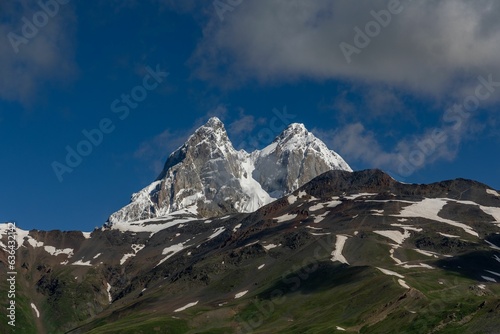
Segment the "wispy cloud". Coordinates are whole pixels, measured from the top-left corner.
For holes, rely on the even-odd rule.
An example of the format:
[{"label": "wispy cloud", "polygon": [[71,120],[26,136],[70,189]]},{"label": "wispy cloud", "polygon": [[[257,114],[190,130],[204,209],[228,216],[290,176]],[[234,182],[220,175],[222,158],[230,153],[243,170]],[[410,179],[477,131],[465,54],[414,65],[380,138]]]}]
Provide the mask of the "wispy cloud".
[{"label": "wispy cloud", "polygon": [[451,161],[455,159],[463,142],[473,140],[483,133],[485,126],[479,122],[469,119],[459,127],[444,123],[440,127],[425,129],[422,133],[404,136],[390,145],[384,146],[375,132],[368,129],[361,123],[348,124],[335,130],[328,130],[314,129],[313,132],[333,149],[338,152],[349,162],[366,166],[370,168],[382,168],[400,179],[407,177],[415,172],[428,166],[438,161]]},{"label": "wispy cloud", "polygon": [[398,154],[385,151],[379,142],[375,133],[368,130],[360,123],[354,123],[335,130],[329,130],[313,129],[312,131],[330,147],[341,154],[347,161],[360,162],[365,163],[371,166],[381,168],[386,168],[392,165]]},{"label": "wispy cloud", "polygon": [[[53,17],[45,13],[38,3],[30,1],[18,1],[14,2],[2,1],[0,7],[0,58],[0,99],[19,102],[25,105],[29,105],[42,86],[55,83],[66,83],[74,78],[77,73],[77,67],[74,60],[74,48],[73,41],[76,18],[72,4],[60,5]],[[33,23],[33,15],[42,12],[47,18],[47,23],[39,27],[35,26],[36,32],[26,35],[22,30],[29,31],[29,28],[23,28],[29,22]],[[22,38],[23,43],[14,43],[16,37]]]}]

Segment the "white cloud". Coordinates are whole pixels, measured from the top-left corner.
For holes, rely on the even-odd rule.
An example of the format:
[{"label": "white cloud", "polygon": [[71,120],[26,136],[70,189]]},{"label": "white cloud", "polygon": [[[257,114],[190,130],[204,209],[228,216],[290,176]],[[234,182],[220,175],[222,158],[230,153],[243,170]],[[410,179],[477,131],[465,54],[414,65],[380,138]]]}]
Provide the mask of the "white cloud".
[{"label": "white cloud", "polygon": [[474,139],[486,127],[470,118],[463,120],[462,126],[455,128],[456,123],[442,123],[440,127],[428,129],[422,133],[404,137],[392,143],[390,148],[384,147],[375,133],[369,130],[361,123],[354,123],[348,124],[336,130],[328,130],[314,129],[313,132],[331,148],[339,153],[350,163],[360,163],[371,168],[380,168],[392,173],[397,178],[402,179],[427,166],[440,160],[453,161],[459,151],[460,146],[464,141]]},{"label": "white cloud", "polygon": [[334,131],[323,131],[315,128],[313,132],[331,148],[341,154],[348,161],[356,161],[366,163],[373,167],[386,168],[394,163],[398,157],[396,153],[386,152],[377,139],[375,134],[365,128],[363,124],[359,123],[352,123]]},{"label": "white cloud", "polygon": [[500,24],[496,18],[500,15],[500,2],[493,0],[481,0],[401,1],[404,9],[400,14],[393,15],[390,24],[371,40],[370,44],[352,57],[352,62],[348,64],[339,46],[341,42],[354,43],[355,27],[364,28],[367,22],[374,20],[369,11],[387,9],[387,0],[360,1],[339,1],[321,0],[313,1],[291,0],[255,0],[244,1],[232,11],[225,12],[223,22],[214,11],[203,31],[204,36],[191,60],[195,66],[200,77],[227,85],[239,84],[247,80],[257,80],[261,82],[287,81],[303,78],[310,78],[318,80],[339,79],[359,81],[367,83],[381,83],[401,85],[417,92],[437,94],[476,78],[478,74],[500,73],[500,63],[497,58],[500,53]]},{"label": "white cloud", "polygon": [[46,25],[40,27],[34,36],[26,39],[27,43],[19,44],[13,47],[8,35],[14,32],[18,37],[23,37],[22,29],[25,24],[23,17],[32,23],[34,14],[42,10],[37,3],[28,1],[4,2],[0,6],[0,39],[1,43],[0,54],[0,99],[20,102],[24,104],[30,104],[31,100],[41,87],[52,82],[64,83],[73,78],[77,71],[73,58],[73,41],[75,15],[71,4],[61,5],[54,17],[49,17]]}]

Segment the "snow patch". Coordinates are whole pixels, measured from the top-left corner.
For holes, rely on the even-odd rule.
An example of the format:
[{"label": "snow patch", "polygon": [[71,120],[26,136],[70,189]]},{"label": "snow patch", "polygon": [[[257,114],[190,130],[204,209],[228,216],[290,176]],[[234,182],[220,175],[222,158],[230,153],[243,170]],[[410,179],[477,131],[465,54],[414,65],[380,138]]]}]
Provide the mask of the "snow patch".
[{"label": "snow patch", "polygon": [[429,251],[425,251],[420,249],[413,249],[417,252],[423,255],[430,257],[438,258],[437,254]]},{"label": "snow patch", "polygon": [[298,198],[302,198],[308,195],[307,194],[305,191],[299,191],[298,196]]},{"label": "snow patch", "polygon": [[323,209],[327,204],[328,203],[319,203],[314,205],[309,208],[309,211],[313,212],[316,211]]},{"label": "snow patch", "polygon": [[134,257],[136,255],[132,253],[126,253],[128,254],[124,254],[122,258],[120,260],[120,265],[122,265],[130,258]]},{"label": "snow patch", "polygon": [[316,236],[321,236],[328,235],[332,234],[330,232],[320,233],[310,232],[311,235]]},{"label": "snow patch", "polygon": [[407,269],[417,268],[434,269],[436,269],[435,268],[427,264],[421,263],[414,265],[404,264],[400,266]]},{"label": "snow patch", "polygon": [[137,253],[145,247],[145,245],[141,244],[133,244],[131,245],[133,252],[134,253],[128,253],[123,255],[122,259],[120,261],[120,265],[122,265],[130,258],[135,257]]},{"label": "snow patch", "polygon": [[73,256],[74,254],[74,250],[70,248],[62,249],[56,249],[55,247],[51,246],[44,246],[44,250],[48,253],[54,256],[57,256],[61,254],[66,254],[68,257],[69,258]]},{"label": "snow patch", "polygon": [[35,312],[37,316],[38,319],[40,316],[40,314],[35,304],[33,303],[31,303],[31,306]]},{"label": "snow patch", "polygon": [[157,218],[153,218],[144,220],[140,220],[128,222],[117,222],[112,224],[111,229],[115,229],[124,232],[149,232],[151,236],[158,232],[169,228],[178,225],[198,220],[194,217],[184,218],[178,216],[179,212],[175,212],[166,216]]},{"label": "snow patch", "polygon": [[29,245],[30,245],[34,248],[43,247],[44,245],[44,243],[36,240],[30,236],[28,236],[26,241],[27,241]]},{"label": "snow patch", "polygon": [[298,197],[294,195],[289,195],[287,198],[288,203],[291,205],[295,203],[297,201]]},{"label": "snow patch", "polygon": [[486,276],[481,276],[484,280],[496,283],[497,282],[496,279]]},{"label": "snow patch", "polygon": [[490,189],[486,189],[486,191],[487,193],[495,196],[500,197],[500,195],[497,191]]},{"label": "snow patch", "polygon": [[[250,155],[247,155],[243,162],[241,164],[244,170],[241,177],[238,180],[240,184],[242,191],[248,196],[246,201],[242,201],[242,203],[237,202],[235,206],[236,206],[237,210],[243,212],[253,212],[265,205],[270,203],[276,199],[272,197],[262,188],[260,183],[255,180],[252,175],[255,169],[254,164]],[[240,155],[240,159],[244,157]]]},{"label": "snow patch", "polygon": [[178,244],[173,245],[165,248],[162,252],[162,255],[167,255],[166,257],[161,260],[160,261],[155,267],[159,266],[161,264],[177,253],[190,246],[186,246],[182,243],[178,243]]},{"label": "snow patch", "polygon": [[243,248],[246,247],[248,247],[252,245],[256,244],[260,242],[260,240],[255,240],[257,241],[254,241],[243,246]]},{"label": "snow patch", "polygon": [[404,207],[400,213],[395,217],[401,217],[410,218],[412,217],[423,218],[440,222],[463,229],[467,233],[477,237],[479,237],[479,234],[473,230],[470,226],[447,219],[442,218],[438,216],[439,213],[448,202],[449,201],[455,201],[450,199],[436,198],[426,198],[420,202]]},{"label": "snow patch", "polygon": [[346,235],[337,235],[336,238],[335,250],[331,253],[332,256],[331,261],[336,262],[334,261],[338,261],[345,264],[349,264],[345,257],[342,254],[343,249],[347,240],[350,237]]},{"label": "snow patch", "polygon": [[262,246],[267,250],[268,250],[278,247],[278,245],[274,244],[270,244]]},{"label": "snow patch", "polygon": [[183,311],[189,308],[198,304],[198,301],[190,303],[189,303],[186,305],[182,307],[175,310],[174,309],[174,313]]},{"label": "snow patch", "polygon": [[341,202],[343,201],[334,200],[332,201],[330,201],[327,205],[328,208],[334,208],[343,203]]},{"label": "snow patch", "polygon": [[107,282],[107,287],[108,299],[110,304],[112,303],[112,299],[111,290],[112,286],[108,283]]},{"label": "snow patch", "polygon": [[403,288],[410,289],[410,285],[409,287],[406,282],[402,279],[398,279],[398,282]]},{"label": "snow patch", "polygon": [[319,228],[310,226],[306,226],[306,228],[314,230],[323,230],[323,228]]},{"label": "snow patch", "polygon": [[243,291],[235,294],[235,299],[241,298],[243,296],[248,293],[248,290],[244,291]]},{"label": "snow patch", "polygon": [[146,246],[143,244],[132,244],[132,249],[134,252],[136,254]]},{"label": "snow patch", "polygon": [[295,214],[286,214],[279,217],[273,218],[276,219],[278,223],[283,223],[281,222],[289,221],[297,217],[297,215]]},{"label": "snow patch", "polygon": [[379,267],[375,267],[379,270],[384,274],[386,275],[399,277],[400,278],[404,278],[404,276],[397,273],[393,271],[385,269]]},{"label": "snow patch", "polygon": [[418,232],[420,232],[424,230],[421,228],[417,228],[410,225],[400,224],[391,224],[391,226],[398,227],[400,227],[404,229],[405,230],[410,230]]},{"label": "snow patch", "polygon": [[491,248],[496,250],[500,250],[500,247],[499,247],[492,243],[486,240],[484,240],[490,247]]},{"label": "snow patch", "polygon": [[499,273],[492,271],[488,270],[484,270],[487,272],[496,276],[499,276],[500,278],[500,273]]},{"label": "snow patch", "polygon": [[385,231],[372,231],[375,233],[390,239],[397,243],[399,246],[403,243],[405,239],[409,238],[411,235],[406,229],[403,234],[399,231],[393,230],[389,230]]},{"label": "snow patch", "polygon": [[75,265],[88,266],[92,266],[90,262],[90,260],[85,262],[83,262],[83,257],[82,259],[72,263],[70,264]]},{"label": "snow patch", "polygon": [[459,238],[459,236],[447,234],[439,232],[437,233],[445,237],[452,238]]},{"label": "snow patch", "polygon": [[348,196],[345,196],[344,198],[349,200],[353,200],[357,199],[361,197],[373,197],[379,195],[376,193],[360,193],[356,194],[352,194]]},{"label": "snow patch", "polygon": [[314,219],[314,223],[319,223],[324,220],[329,213],[328,211],[326,212],[321,215],[316,216]]},{"label": "snow patch", "polygon": [[225,227],[219,227],[214,230],[213,234],[208,237],[208,240],[210,240],[216,237],[225,231]]}]

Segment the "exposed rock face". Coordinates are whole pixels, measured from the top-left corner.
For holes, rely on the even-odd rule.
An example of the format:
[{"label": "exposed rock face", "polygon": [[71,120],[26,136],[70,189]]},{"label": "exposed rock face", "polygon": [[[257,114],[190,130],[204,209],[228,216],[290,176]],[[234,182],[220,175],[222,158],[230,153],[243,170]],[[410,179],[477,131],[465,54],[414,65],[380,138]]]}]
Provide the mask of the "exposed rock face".
[{"label": "exposed rock face", "polygon": [[131,203],[109,217],[108,224],[141,220],[159,217],[183,209],[204,217],[212,217],[238,212],[251,212],[281,196],[290,193],[315,177],[329,170],[338,170],[351,171],[351,169],[338,154],[328,149],[326,145],[305,129],[302,124],[292,124],[286,129],[267,147],[249,154],[243,150],[235,150],[227,135],[224,125],[218,118],[213,117],[203,126],[196,130],[186,143],[169,156],[163,170],[155,181],[147,187],[132,196]]},{"label": "exposed rock face", "polygon": [[302,124],[292,124],[286,129],[266,148],[256,154],[255,170],[253,174],[255,179],[259,182],[266,191],[276,198],[292,192],[315,177],[327,171],[334,170],[352,171],[346,162],[336,153],[328,149],[324,143],[315,137],[312,133],[308,132]]}]

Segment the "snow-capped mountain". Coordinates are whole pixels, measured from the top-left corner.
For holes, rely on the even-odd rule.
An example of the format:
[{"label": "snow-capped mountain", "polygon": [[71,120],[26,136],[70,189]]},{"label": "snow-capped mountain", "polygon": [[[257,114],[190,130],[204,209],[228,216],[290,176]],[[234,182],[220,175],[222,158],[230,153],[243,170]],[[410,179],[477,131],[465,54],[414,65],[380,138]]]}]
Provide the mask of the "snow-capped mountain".
[{"label": "snow-capped mountain", "polygon": [[137,193],[133,194],[130,203],[109,217],[108,224],[122,223],[160,217],[179,210],[185,209],[194,214],[205,217],[212,217],[238,212],[252,212],[280,197],[292,192],[315,177],[330,170],[352,171],[348,164],[336,153],[332,151],[301,124],[290,124],[268,147],[249,153],[243,150],[236,151],[229,139],[223,124],[218,118],[212,117],[207,123],[196,130],[183,145],[169,156],[163,170],[155,181]]}]

